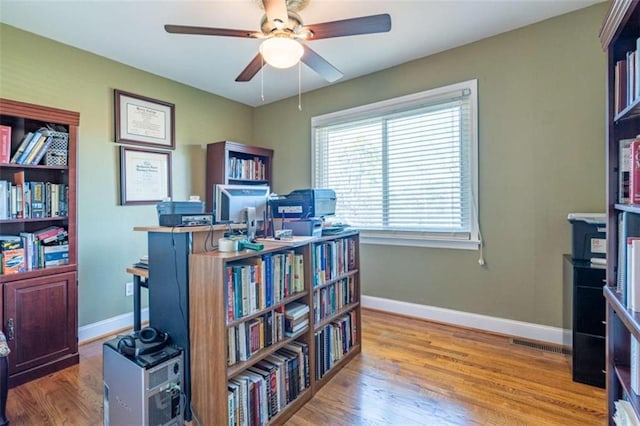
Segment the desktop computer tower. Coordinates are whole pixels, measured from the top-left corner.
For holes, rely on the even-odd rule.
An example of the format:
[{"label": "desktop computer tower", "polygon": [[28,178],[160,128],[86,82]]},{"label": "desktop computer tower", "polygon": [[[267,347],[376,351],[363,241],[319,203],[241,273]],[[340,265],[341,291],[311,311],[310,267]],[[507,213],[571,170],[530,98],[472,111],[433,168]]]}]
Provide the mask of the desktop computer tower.
[{"label": "desktop computer tower", "polygon": [[118,337],[103,344],[104,417],[104,426],[138,425],[159,426],[183,426],[184,396],[182,389],[184,364],[182,350],[172,346],[164,346],[156,351],[142,355],[128,353],[123,353]]}]

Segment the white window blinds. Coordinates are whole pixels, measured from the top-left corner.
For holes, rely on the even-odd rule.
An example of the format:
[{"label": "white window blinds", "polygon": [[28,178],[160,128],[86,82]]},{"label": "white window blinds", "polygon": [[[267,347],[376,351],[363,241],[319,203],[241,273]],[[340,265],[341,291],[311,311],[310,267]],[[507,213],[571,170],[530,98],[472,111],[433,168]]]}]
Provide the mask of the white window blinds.
[{"label": "white window blinds", "polygon": [[341,220],[379,237],[413,239],[430,239],[466,241],[477,240],[475,196],[477,185],[476,80],[319,117],[312,118],[313,160],[313,179],[315,187],[335,189],[337,195],[336,216]]}]

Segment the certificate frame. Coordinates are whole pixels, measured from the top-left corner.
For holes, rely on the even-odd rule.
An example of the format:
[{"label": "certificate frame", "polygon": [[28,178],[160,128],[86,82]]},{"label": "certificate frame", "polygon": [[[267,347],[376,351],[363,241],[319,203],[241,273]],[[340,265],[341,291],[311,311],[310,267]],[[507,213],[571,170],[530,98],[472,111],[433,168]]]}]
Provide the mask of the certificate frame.
[{"label": "certificate frame", "polygon": [[119,143],[150,146],[158,148],[175,149],[175,105],[170,103],[120,90],[114,88],[115,124],[115,140]]},{"label": "certificate frame", "polygon": [[171,196],[171,152],[120,146],[120,205],[129,205],[156,204]]}]

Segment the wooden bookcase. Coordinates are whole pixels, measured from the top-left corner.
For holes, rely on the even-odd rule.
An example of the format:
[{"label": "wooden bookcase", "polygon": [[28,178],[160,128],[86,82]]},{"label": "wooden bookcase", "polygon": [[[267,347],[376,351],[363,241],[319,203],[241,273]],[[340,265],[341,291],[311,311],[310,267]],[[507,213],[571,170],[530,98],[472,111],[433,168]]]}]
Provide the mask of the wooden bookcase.
[{"label": "wooden bookcase", "polygon": [[[236,184],[240,185],[253,184],[269,185],[271,188],[273,150],[230,141],[222,141],[207,144],[206,185],[206,211],[213,212],[214,184]],[[240,165],[244,163],[244,168]],[[237,167],[233,167],[234,163]]]},{"label": "wooden bookcase", "polygon": [[[273,359],[273,355],[292,341],[302,342],[307,348],[306,371],[307,383],[284,407],[269,413],[269,424],[282,424],[303,405],[350,360],[361,351],[361,333],[359,262],[359,236],[356,231],[334,236],[318,238],[300,238],[285,243],[265,242],[265,250],[230,253],[213,252],[190,255],[190,301],[191,397],[194,418],[201,424],[229,424],[228,382],[248,374],[248,369]],[[252,309],[249,314],[238,318],[229,306],[229,294],[235,295],[233,280],[229,278],[230,268],[256,264],[263,266],[260,259],[293,253],[302,256],[304,284],[303,289],[288,295],[267,307]],[[284,310],[293,302],[309,306],[308,325],[291,336],[256,349],[246,360],[229,362],[229,338],[237,334],[228,331]],[[328,340],[337,333],[342,336],[342,341]],[[328,294],[335,288],[333,295],[320,299],[320,292]],[[329,352],[338,342],[340,350]],[[324,375],[320,375],[321,366],[327,367]],[[238,345],[230,345],[234,352],[239,349]],[[264,283],[256,286],[258,295]],[[328,327],[334,331],[322,333]],[[271,340],[263,336],[265,341]]]},{"label": "wooden bookcase", "polygon": [[632,100],[627,100],[624,86],[631,83],[624,72],[620,75],[620,61],[627,60],[627,53],[636,51],[640,34],[640,8],[637,1],[623,0],[613,0],[600,32],[601,45],[607,52],[607,235],[607,263],[606,282],[604,293],[607,302],[606,315],[606,348],[607,394],[609,418],[609,424],[613,425],[613,415],[615,411],[615,402],[621,399],[628,399],[636,413],[640,418],[640,396],[634,393],[630,386],[631,335],[640,340],[640,313],[630,311],[623,301],[623,297],[618,288],[618,275],[626,270],[625,243],[627,237],[640,236],[640,205],[622,204],[619,198],[620,158],[620,140],[634,138],[640,134],[640,97],[631,96]]},{"label": "wooden bookcase", "polygon": [[42,160],[38,165],[0,164],[0,180],[15,182],[15,173],[24,172],[25,182],[47,182],[55,184],[65,184],[67,189],[67,212],[61,216],[16,218],[0,220],[0,235],[19,235],[23,233],[31,233],[50,226],[57,226],[66,229],[69,248],[67,265],[36,268],[15,274],[0,274],[0,283],[2,287],[0,310],[2,329],[7,338],[11,352],[9,359],[10,386],[14,386],[77,363],[79,359],[77,343],[77,266],[76,166],[79,113],[4,99],[0,99],[0,124],[11,127],[11,155],[15,153],[24,134],[50,124],[62,126],[68,134],[67,165],[46,165]]}]

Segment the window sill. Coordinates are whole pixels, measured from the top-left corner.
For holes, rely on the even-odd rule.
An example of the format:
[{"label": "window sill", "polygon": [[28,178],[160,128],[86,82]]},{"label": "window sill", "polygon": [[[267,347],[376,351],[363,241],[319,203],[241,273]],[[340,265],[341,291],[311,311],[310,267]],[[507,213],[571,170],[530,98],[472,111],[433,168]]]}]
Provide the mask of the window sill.
[{"label": "window sill", "polygon": [[366,231],[360,231],[360,244],[366,244],[381,245],[400,246],[417,247],[440,248],[468,250],[478,250],[480,247],[480,240],[447,239],[428,238],[422,237],[416,238],[412,238],[393,236],[383,236],[378,233],[371,234]]}]

